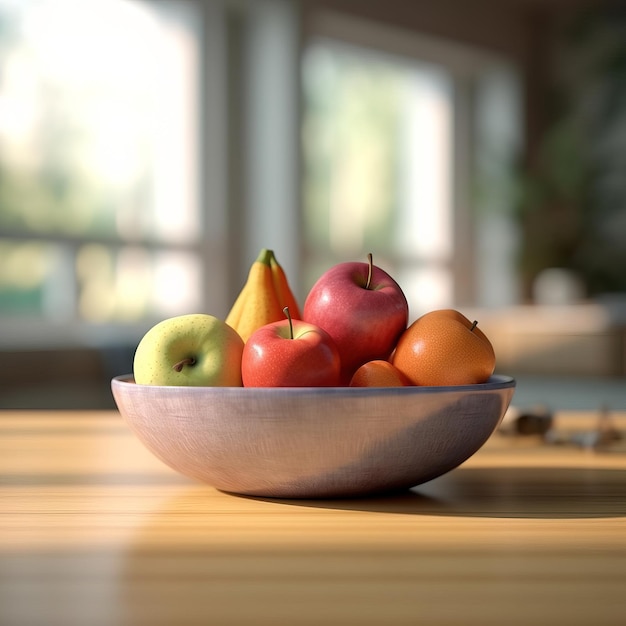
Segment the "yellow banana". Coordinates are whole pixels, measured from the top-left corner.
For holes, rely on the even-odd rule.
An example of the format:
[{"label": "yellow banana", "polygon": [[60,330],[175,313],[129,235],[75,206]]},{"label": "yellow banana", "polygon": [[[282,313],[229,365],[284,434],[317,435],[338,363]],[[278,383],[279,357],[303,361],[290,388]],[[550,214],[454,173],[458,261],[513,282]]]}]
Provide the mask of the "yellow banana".
[{"label": "yellow banana", "polygon": [[285,319],[283,308],[289,306],[292,317],[296,319],[300,317],[299,309],[288,285],[283,271],[276,261],[272,250],[263,249],[251,267],[247,280],[225,320],[227,324],[236,330],[245,342],[255,330],[266,324]]},{"label": "yellow banana", "polygon": [[282,309],[288,305],[291,319],[301,319],[301,314],[299,306],[291,290],[285,273],[282,267],[278,262],[272,253],[270,261],[273,277],[275,290]]}]

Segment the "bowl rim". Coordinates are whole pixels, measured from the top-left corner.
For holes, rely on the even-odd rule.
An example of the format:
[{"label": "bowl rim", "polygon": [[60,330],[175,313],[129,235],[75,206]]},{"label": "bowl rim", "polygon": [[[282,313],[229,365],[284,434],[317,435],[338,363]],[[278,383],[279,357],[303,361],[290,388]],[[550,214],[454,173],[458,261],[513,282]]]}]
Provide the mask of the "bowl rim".
[{"label": "bowl rim", "polygon": [[262,395],[332,395],[336,396],[341,395],[353,397],[379,395],[420,395],[437,393],[497,391],[515,388],[517,383],[513,376],[502,374],[494,374],[484,383],[480,383],[452,386],[414,386],[392,387],[351,387],[347,386],[329,387],[268,387],[188,386],[166,385],[136,385],[132,372],[112,377],[111,386],[121,387],[130,385],[144,389],[152,389],[156,392],[175,394],[184,391],[190,394],[215,393],[238,393]]}]

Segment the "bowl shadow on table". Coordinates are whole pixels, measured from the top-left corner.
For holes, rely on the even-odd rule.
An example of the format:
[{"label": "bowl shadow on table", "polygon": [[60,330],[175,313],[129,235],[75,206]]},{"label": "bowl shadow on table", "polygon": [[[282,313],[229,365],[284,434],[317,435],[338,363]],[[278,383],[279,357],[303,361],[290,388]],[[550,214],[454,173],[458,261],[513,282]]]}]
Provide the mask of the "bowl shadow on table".
[{"label": "bowl shadow on table", "polygon": [[517,467],[497,469],[489,468],[465,468],[461,467],[427,483],[405,490],[362,497],[323,499],[288,499],[245,496],[240,497],[293,506],[425,516],[560,519],[621,517],[626,515],[626,471],[613,469]]}]

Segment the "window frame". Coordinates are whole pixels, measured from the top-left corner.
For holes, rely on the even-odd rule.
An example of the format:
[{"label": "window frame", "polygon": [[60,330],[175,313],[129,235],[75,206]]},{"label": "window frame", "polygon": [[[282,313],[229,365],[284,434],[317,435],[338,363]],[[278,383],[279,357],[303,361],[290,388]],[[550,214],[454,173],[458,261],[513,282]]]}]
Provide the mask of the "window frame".
[{"label": "window frame", "polygon": [[[321,9],[308,16],[305,44],[320,42],[347,44],[393,57],[405,62],[423,62],[439,66],[451,76],[453,88],[452,179],[452,237],[454,253],[446,267],[453,277],[453,306],[481,306],[484,290],[480,284],[479,269],[490,261],[479,258],[485,254],[498,263],[502,262],[495,252],[480,250],[481,243],[476,235],[482,218],[476,206],[473,187],[476,176],[475,152],[478,139],[476,135],[476,101],[481,82],[490,75],[504,73],[518,78],[522,73],[514,61],[500,54],[430,35],[415,32],[327,9]],[[305,265],[319,259],[319,253],[307,249],[301,263]],[[416,261],[398,256],[391,251],[390,262],[396,266]],[[322,251],[327,263],[331,264],[345,260],[333,256],[331,251]],[[512,269],[507,266],[504,271],[511,282],[517,282]],[[513,301],[517,297],[513,288]]]}]

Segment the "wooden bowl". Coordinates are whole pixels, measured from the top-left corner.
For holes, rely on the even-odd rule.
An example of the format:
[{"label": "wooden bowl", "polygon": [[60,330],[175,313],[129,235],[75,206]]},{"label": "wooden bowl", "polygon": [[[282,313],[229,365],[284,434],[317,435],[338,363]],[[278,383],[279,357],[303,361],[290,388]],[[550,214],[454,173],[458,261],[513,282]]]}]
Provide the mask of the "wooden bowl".
[{"label": "wooden bowl", "polygon": [[408,488],[433,479],[457,467],[481,448],[497,427],[510,403],[515,389],[515,380],[507,376],[493,376],[484,384],[453,387],[338,388],[252,388],[151,386],[135,384],[131,375],[112,379],[112,392],[122,417],[147,448],[166,464],[184,475],[207,483],[222,491],[263,497],[306,498],[356,496]]}]

